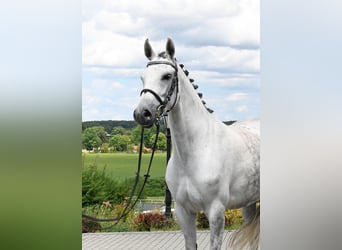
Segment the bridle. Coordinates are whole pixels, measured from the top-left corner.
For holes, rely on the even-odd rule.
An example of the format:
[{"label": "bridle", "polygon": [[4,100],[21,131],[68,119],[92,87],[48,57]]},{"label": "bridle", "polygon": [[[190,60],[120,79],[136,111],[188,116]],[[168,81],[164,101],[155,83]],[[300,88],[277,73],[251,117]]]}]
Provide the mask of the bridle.
[{"label": "bridle", "polygon": [[[157,118],[161,116],[165,115],[173,109],[177,101],[178,97],[178,70],[176,60],[174,65],[170,62],[166,61],[151,61],[147,63],[146,67],[161,64],[169,65],[175,69],[175,71],[172,83],[170,88],[167,93],[165,100],[162,100],[162,99],[159,94],[158,94],[154,91],[151,89],[146,88],[142,89],[141,93],[139,94],[141,95],[144,93],[151,93],[158,101],[160,105],[157,108]],[[170,101],[173,94],[176,89],[176,96],[172,105],[170,109],[166,110],[165,109],[165,108]]]}]

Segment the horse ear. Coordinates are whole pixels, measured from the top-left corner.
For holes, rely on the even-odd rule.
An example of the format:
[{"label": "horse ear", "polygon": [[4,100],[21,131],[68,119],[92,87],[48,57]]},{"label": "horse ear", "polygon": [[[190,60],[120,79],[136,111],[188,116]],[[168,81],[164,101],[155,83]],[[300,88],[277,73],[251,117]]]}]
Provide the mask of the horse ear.
[{"label": "horse ear", "polygon": [[168,38],[167,40],[166,47],[166,51],[170,56],[172,58],[174,57],[175,51],[175,47],[173,42],[172,39]]},{"label": "horse ear", "polygon": [[145,40],[144,49],[145,55],[150,61],[154,56],[155,54],[149,42],[149,39],[147,39]]}]

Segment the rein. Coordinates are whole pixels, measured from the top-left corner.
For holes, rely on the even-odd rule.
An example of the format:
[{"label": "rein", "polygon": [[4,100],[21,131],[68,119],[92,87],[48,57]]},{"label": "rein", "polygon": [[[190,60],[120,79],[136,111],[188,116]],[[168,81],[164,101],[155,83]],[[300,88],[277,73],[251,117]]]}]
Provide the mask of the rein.
[{"label": "rein", "polygon": [[[177,101],[178,97],[178,93],[179,89],[178,84],[178,72],[177,63],[173,64],[167,61],[151,61],[147,63],[146,67],[161,64],[169,65],[175,69],[175,72],[174,77],[171,86],[168,92],[164,101],[162,99],[159,94],[158,94],[154,91],[151,89],[146,89],[148,88],[142,89],[142,90],[140,94],[141,95],[144,93],[150,93],[157,99],[160,104],[157,109],[159,117],[160,116],[162,116],[171,111],[174,107]],[[165,108],[171,99],[172,95],[176,89],[176,97],[170,109],[165,111]]]},{"label": "rein", "polygon": [[108,222],[115,221],[117,222],[110,226],[105,228],[101,228],[100,230],[104,230],[109,229],[118,224],[119,221],[123,218],[128,215],[129,212],[133,209],[140,198],[144,188],[150,175],[149,175],[154,155],[156,148],[160,127],[159,120],[158,118],[155,123],[156,127],[156,134],[149,163],[147,171],[145,175],[144,176],[144,181],[142,185],[134,202],[131,204],[134,195],[139,181],[141,165],[142,154],[143,142],[144,128],[142,127],[140,143],[139,154],[137,170],[135,181],[135,182],[131,191],[130,196],[125,207],[120,216],[113,218],[106,219],[102,218],[98,218],[84,214],[82,214],[82,217],[95,222]]}]

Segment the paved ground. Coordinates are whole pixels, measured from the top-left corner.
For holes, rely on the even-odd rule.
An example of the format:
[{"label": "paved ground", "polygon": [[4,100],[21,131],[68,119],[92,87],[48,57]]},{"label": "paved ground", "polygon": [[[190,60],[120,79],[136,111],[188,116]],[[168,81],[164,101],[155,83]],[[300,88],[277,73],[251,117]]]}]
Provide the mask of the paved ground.
[{"label": "paved ground", "polygon": [[[181,249],[185,249],[184,244],[184,239],[182,233],[179,231],[170,231],[166,232],[136,232],[114,233],[82,233],[82,250],[102,250],[106,249],[135,250],[144,250]],[[198,249],[209,249],[209,241],[210,236],[209,231],[197,231],[197,239]],[[227,241],[230,233],[227,231],[225,231],[223,238],[222,250],[227,245]]]}]

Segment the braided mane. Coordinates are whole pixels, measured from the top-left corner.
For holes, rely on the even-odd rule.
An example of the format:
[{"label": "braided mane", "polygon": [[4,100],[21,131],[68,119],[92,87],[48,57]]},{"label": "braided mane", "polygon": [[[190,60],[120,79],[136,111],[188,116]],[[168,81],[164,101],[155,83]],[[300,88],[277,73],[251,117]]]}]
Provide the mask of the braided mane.
[{"label": "braided mane", "polygon": [[[190,78],[189,77],[189,71],[185,69],[184,68],[184,64],[179,64],[179,65],[182,69],[185,74],[188,78],[194,89],[196,90],[198,89],[198,85],[194,84],[194,79]],[[202,99],[202,103],[205,107],[209,113],[213,113],[214,111],[211,109],[207,107],[206,106],[206,102],[201,98],[203,97],[203,93],[199,93],[198,91],[198,96],[199,96],[201,100]]]}]

